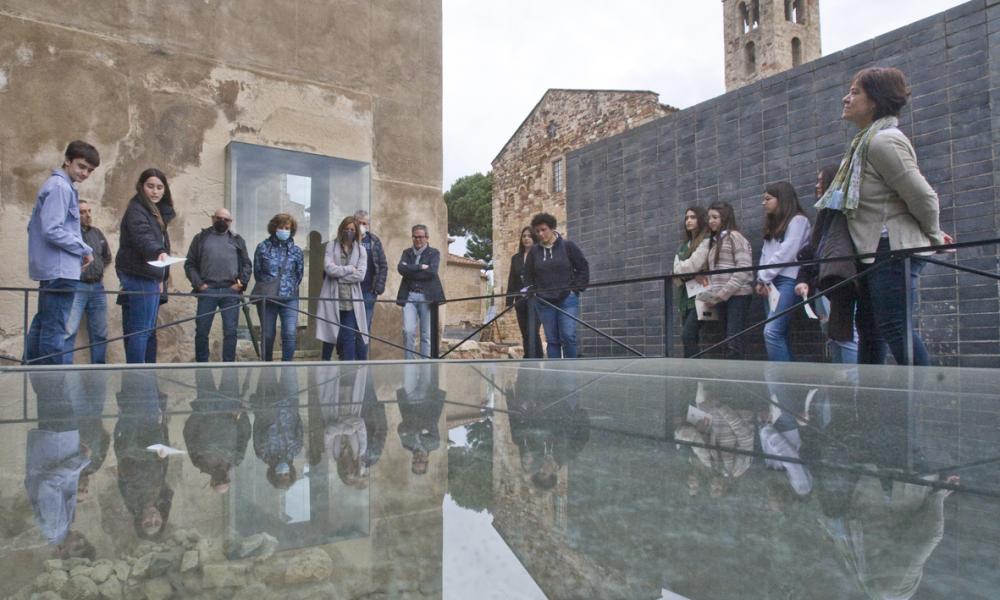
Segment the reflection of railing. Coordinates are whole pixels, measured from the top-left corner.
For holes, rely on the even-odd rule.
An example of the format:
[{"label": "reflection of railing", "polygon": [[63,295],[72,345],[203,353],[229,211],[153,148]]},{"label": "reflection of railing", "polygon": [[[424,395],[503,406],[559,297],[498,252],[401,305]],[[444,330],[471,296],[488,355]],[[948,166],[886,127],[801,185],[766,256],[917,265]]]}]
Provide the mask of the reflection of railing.
[{"label": "reflection of railing", "polygon": [[[457,298],[438,302],[420,302],[429,305],[431,322],[430,356],[411,351],[422,358],[444,358],[505,315],[517,304],[527,302],[533,306],[546,305],[640,358],[646,355],[619,339],[556,306],[539,296],[534,289],[523,294],[518,292]],[[1000,281],[1000,275],[920,255],[927,252],[949,252],[961,249],[997,245],[999,238],[890,251],[886,253],[869,253],[766,265],[769,269],[847,261],[857,261],[878,256],[884,259],[869,265],[861,263],[856,274],[750,326],[698,352],[695,357],[700,356],[790,313],[817,299],[854,282],[878,269],[900,261],[904,263],[904,280],[908,282],[912,261],[917,260]],[[446,303],[513,298],[513,303],[441,354],[440,307]],[[312,296],[277,299],[251,295],[242,297],[239,304],[176,320],[148,329],[111,338],[97,344],[93,343],[35,358],[31,361],[1,354],[0,359],[23,364],[35,364],[99,345],[125,339],[130,336],[154,331],[196,320],[200,317],[228,310],[241,310],[250,326],[249,306],[258,305],[291,308],[297,313],[325,323],[335,323],[312,312],[288,305],[289,300],[316,302],[338,302],[337,299]],[[589,289],[659,282],[663,290],[663,356],[669,356],[673,337],[673,279],[683,275],[667,274],[587,284]],[[40,292],[37,288],[0,287],[0,292],[14,292],[23,294],[23,314],[24,348],[28,348],[28,326],[30,319],[30,297]],[[352,334],[359,334],[369,342],[374,340],[400,350],[408,350],[398,343],[338,323],[340,328]],[[702,271],[700,275],[725,274],[758,270],[758,266]],[[907,284],[906,289],[906,331],[912,331],[911,290]],[[164,295],[171,297],[215,297],[219,294],[169,292]],[[265,340],[257,340],[250,325],[251,338],[256,354],[260,359]],[[107,290],[103,292],[82,292],[110,295],[139,295],[145,292]],[[912,364],[912,336],[906,335],[906,362]],[[535,310],[528,310],[529,331],[534,331],[537,317]],[[524,348],[525,356],[535,356],[539,348]],[[544,290],[548,292],[572,291],[570,287]],[[73,290],[44,291],[44,293],[78,293]],[[390,299],[376,299],[377,303],[395,303]],[[534,336],[529,336],[529,345],[534,346]],[[261,327],[262,337],[266,331]]]}]

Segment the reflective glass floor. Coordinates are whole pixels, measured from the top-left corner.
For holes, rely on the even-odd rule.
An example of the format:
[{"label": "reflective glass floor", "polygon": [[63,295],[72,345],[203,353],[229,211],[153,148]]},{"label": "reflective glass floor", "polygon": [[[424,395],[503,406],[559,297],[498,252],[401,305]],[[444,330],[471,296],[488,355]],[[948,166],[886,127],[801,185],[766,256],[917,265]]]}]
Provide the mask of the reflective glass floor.
[{"label": "reflective glass floor", "polygon": [[154,369],[0,370],[0,598],[353,598],[904,599],[1000,598],[1000,372],[976,369],[871,367],[657,359],[543,361],[171,366]]}]

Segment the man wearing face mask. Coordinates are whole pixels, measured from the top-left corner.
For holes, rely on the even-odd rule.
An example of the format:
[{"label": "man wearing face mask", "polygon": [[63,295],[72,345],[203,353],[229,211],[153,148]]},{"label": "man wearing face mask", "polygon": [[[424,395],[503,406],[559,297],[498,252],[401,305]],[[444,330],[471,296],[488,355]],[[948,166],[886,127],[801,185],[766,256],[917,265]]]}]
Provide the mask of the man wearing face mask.
[{"label": "man wearing face mask", "polygon": [[185,265],[185,272],[192,284],[194,293],[198,294],[195,342],[196,362],[207,362],[209,358],[209,337],[216,310],[221,313],[223,328],[222,361],[235,362],[236,346],[236,331],[242,292],[246,287],[252,271],[252,264],[243,238],[230,230],[233,220],[229,211],[219,207],[212,216],[212,227],[204,229],[194,237],[189,248]]},{"label": "man wearing face mask", "polygon": [[[369,228],[369,213],[364,210],[359,210],[354,214],[355,222],[359,227],[360,240],[367,253],[367,269],[361,287],[365,307],[368,330],[370,332],[377,297],[384,293],[387,275],[387,262],[381,240]],[[367,339],[359,339],[356,345],[359,350],[359,360],[367,360]]]}]

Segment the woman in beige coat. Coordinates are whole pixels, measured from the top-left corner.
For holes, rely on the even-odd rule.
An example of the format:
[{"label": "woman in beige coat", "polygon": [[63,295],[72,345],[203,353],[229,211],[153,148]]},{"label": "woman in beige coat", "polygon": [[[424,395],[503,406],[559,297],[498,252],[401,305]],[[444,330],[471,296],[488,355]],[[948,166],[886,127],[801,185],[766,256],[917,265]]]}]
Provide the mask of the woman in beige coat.
[{"label": "woman in beige coat", "polygon": [[[938,196],[919,171],[913,146],[898,128],[900,110],[907,104],[910,92],[904,74],[896,68],[867,68],[856,74],[843,101],[842,117],[860,130],[849,147],[829,188],[816,204],[816,208],[840,210],[846,215],[850,236],[858,254],[878,253],[877,257],[862,259],[859,270],[884,261],[892,261],[860,279],[856,323],[859,337],[858,362],[862,364],[883,364],[885,359],[883,340],[888,344],[897,364],[927,365],[930,358],[921,338],[915,330],[906,331],[906,311],[911,312],[919,275],[924,263],[913,260],[907,281],[903,261],[891,258],[889,251],[952,243],[952,238],[940,229]],[[912,356],[907,358],[907,335],[912,336]],[[907,306],[907,285],[912,292]]]},{"label": "woman in beige coat", "polygon": [[[360,331],[363,339],[368,340],[367,321],[363,297],[360,284],[364,279],[367,267],[367,254],[357,235],[357,226],[353,217],[346,217],[339,225],[336,238],[328,243],[324,261],[324,277],[317,309],[317,338],[323,342],[322,353],[323,360],[329,360],[336,345],[339,360],[358,360],[357,344],[364,343],[358,340],[355,332]],[[346,330],[340,335],[342,327]]]}]

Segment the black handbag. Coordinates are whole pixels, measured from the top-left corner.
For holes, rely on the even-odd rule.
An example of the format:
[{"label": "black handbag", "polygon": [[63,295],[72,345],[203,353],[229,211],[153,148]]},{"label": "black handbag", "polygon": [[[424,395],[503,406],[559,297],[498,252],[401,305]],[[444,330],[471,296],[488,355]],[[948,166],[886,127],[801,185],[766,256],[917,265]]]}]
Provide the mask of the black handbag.
[{"label": "black handbag", "polygon": [[281,278],[289,253],[286,249],[276,277],[266,281],[257,280],[251,292],[251,297],[258,297],[277,298],[280,287]]}]

